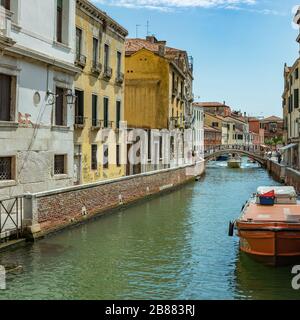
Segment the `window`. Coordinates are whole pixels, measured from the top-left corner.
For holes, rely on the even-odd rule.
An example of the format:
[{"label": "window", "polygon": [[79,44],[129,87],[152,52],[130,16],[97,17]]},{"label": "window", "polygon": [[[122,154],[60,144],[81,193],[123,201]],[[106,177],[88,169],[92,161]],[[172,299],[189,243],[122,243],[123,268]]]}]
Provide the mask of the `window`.
[{"label": "window", "polygon": [[55,155],[54,160],[54,175],[59,175],[66,174],[66,164],[65,166],[66,160],[66,156],[64,155]]},{"label": "window", "polygon": [[98,123],[98,113],[97,109],[98,101],[98,96],[96,95],[92,95],[92,125],[93,127],[97,127]]},{"label": "window", "polygon": [[108,156],[109,158],[109,149],[108,145],[103,145],[103,167],[104,169],[108,169],[109,167]]},{"label": "window", "polygon": [[106,44],[105,43],[104,50],[104,67],[105,71],[108,69],[109,65],[109,46]]},{"label": "window", "polygon": [[80,125],[84,125],[84,93],[83,91],[75,90],[76,99],[75,108],[75,124]]},{"label": "window", "polygon": [[162,159],[163,155],[163,139],[161,135],[159,138],[159,158]]},{"label": "window", "polygon": [[295,79],[299,79],[299,70],[300,69],[296,68],[295,73]]},{"label": "window", "polygon": [[65,90],[62,88],[57,87],[56,90],[56,97],[55,116],[56,121],[55,123],[56,125],[61,126],[66,125],[66,117],[65,113],[66,109],[65,107],[66,101],[65,102],[66,97],[65,94]]},{"label": "window", "polygon": [[65,126],[66,124],[66,109],[65,107],[66,103],[65,99],[66,99],[65,93],[63,88],[56,87],[56,96],[55,115],[55,125],[60,126]]},{"label": "window", "polygon": [[81,57],[80,56],[82,51],[82,30],[78,28],[76,28],[76,53],[77,59]]},{"label": "window", "polygon": [[299,89],[295,89],[294,92],[294,108],[299,108]]},{"label": "window", "polygon": [[98,61],[98,53],[99,43],[98,39],[94,38],[93,39],[93,63],[94,67],[95,65]]},{"label": "window", "polygon": [[117,101],[116,104],[116,126],[119,130],[120,127],[121,115],[121,101]]},{"label": "window", "polygon": [[269,131],[272,132],[277,132],[277,127],[278,129],[277,124],[278,123],[270,123],[269,126]]},{"label": "window", "polygon": [[13,174],[12,170],[13,158],[11,157],[0,157],[0,181],[7,180],[13,180]]},{"label": "window", "polygon": [[63,0],[57,0],[57,42],[58,42],[62,43],[63,33]]},{"label": "window", "polygon": [[120,159],[121,161],[121,156],[120,152],[121,150],[121,146],[118,144],[116,147],[116,163],[117,167],[120,167],[121,166],[121,162]]},{"label": "window", "polygon": [[121,52],[118,51],[117,54],[117,75],[119,76],[121,73],[121,64],[122,56]]},{"label": "window", "polygon": [[219,127],[219,123],[217,122],[212,122],[212,127]]},{"label": "window", "polygon": [[107,128],[108,128],[109,124],[109,99],[106,97],[104,97],[104,127]]},{"label": "window", "polygon": [[148,130],[148,158],[150,161],[152,157],[151,152],[152,148],[151,147],[151,140],[152,142],[151,135],[151,130]]},{"label": "window", "polygon": [[97,162],[97,152],[98,148],[97,145],[93,144],[91,147],[91,169],[93,170],[97,170],[98,165]]},{"label": "window", "polygon": [[11,89],[12,77],[6,75],[0,74],[0,121],[11,121]]},{"label": "window", "polygon": [[0,5],[4,7],[5,9],[10,10],[10,0],[0,0]]}]

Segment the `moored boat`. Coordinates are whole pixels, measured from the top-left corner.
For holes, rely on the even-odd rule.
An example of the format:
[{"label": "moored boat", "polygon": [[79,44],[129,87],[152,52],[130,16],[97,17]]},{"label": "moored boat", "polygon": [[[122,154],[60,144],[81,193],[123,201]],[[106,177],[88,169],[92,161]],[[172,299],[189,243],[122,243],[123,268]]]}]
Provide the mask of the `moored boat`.
[{"label": "moored boat", "polygon": [[300,261],[300,201],[298,201],[296,192],[293,187],[260,187],[257,192],[246,204],[243,208],[241,217],[235,222],[230,224],[230,236],[235,228],[240,239],[240,250],[265,263],[273,266],[284,265]]},{"label": "moored boat", "polygon": [[231,156],[227,163],[228,167],[231,168],[241,168],[241,164],[242,162],[240,157],[234,155],[232,156]]},{"label": "moored boat", "polygon": [[229,157],[229,155],[227,154],[223,154],[225,155],[222,155],[218,157],[217,156],[217,161],[221,162],[222,161],[228,161]]}]

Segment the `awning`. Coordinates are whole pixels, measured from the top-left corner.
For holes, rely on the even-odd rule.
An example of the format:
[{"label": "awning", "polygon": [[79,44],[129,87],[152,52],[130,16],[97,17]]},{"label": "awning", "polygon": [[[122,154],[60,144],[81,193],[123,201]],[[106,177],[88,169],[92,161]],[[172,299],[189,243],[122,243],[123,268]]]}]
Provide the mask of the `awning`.
[{"label": "awning", "polygon": [[280,147],[280,151],[286,151],[287,150],[295,147],[299,145],[295,143],[294,144],[290,144],[281,148]]}]

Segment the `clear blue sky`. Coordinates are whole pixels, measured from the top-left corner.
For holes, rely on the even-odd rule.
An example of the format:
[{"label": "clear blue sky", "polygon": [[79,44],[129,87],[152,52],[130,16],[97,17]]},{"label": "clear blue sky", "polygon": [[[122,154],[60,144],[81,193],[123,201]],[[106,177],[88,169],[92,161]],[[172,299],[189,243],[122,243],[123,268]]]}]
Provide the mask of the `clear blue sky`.
[{"label": "clear blue sky", "polygon": [[194,92],[196,96],[200,96],[200,101],[225,101],[235,109],[240,109],[252,115],[282,115],[281,96],[283,89],[283,67],[285,62],[291,65],[298,56],[299,47],[295,41],[298,32],[292,25],[292,10],[299,2],[291,0],[156,0],[93,0],[97,5],[115,19],[129,31],[129,37],[136,37],[136,24],[140,25],[139,30],[139,37],[145,37],[147,19],[150,23],[150,33],[155,34],[158,39],[167,41],[168,45],[187,50],[194,58]]}]

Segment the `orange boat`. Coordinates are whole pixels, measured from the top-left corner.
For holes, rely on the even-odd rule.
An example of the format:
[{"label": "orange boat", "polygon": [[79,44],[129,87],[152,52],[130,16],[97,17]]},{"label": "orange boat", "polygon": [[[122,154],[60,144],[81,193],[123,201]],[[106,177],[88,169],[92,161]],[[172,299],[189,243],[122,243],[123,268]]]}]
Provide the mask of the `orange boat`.
[{"label": "orange boat", "polygon": [[243,208],[241,217],[236,221],[230,223],[229,235],[233,237],[234,229],[237,229],[237,234],[240,238],[240,250],[265,263],[273,266],[290,264],[300,260],[300,201],[298,201],[296,192],[293,187],[260,187],[257,192],[246,204]]}]

